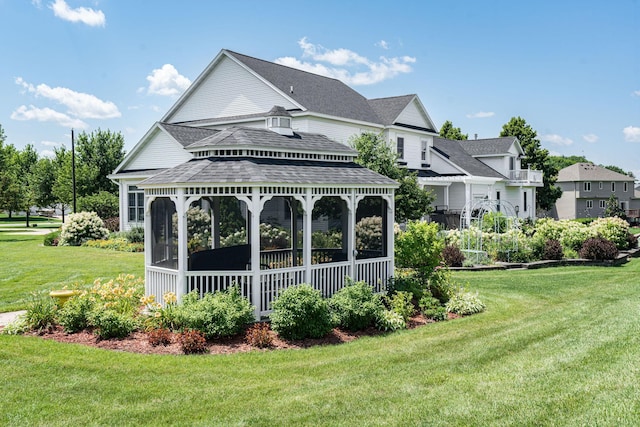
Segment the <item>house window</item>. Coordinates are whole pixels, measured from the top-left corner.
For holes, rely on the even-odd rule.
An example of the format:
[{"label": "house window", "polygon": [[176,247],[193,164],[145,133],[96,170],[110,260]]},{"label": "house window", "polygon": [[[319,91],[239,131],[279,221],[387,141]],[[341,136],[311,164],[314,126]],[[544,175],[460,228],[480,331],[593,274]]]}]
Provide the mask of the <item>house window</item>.
[{"label": "house window", "polygon": [[602,209],[606,208],[606,200],[600,200],[599,203],[599,207]]},{"label": "house window", "polygon": [[593,200],[586,200],[586,209],[592,209],[593,207]]},{"label": "house window", "polygon": [[611,191],[614,192],[615,192],[615,182],[612,182],[611,185]]},{"label": "house window", "polygon": [[626,192],[628,191],[628,182],[624,182],[623,185],[623,191]]},{"label": "house window", "polygon": [[584,182],[584,186],[583,187],[585,192],[590,192],[591,190],[591,182]]},{"label": "house window", "polygon": [[398,137],[397,140],[397,150],[398,158],[400,159],[404,159],[404,138],[402,137]]},{"label": "house window", "polygon": [[602,190],[603,188],[603,182],[599,182],[599,189]]},{"label": "house window", "polygon": [[619,204],[621,209],[626,211],[628,208],[628,202],[626,201],[621,201]]},{"label": "house window", "polygon": [[528,204],[527,199],[527,192],[524,192],[523,195],[523,200],[524,212],[527,212],[528,208],[527,209]]},{"label": "house window", "polygon": [[509,170],[515,170],[515,158],[513,157],[509,157]]},{"label": "house window", "polygon": [[425,162],[427,161],[427,157],[428,143],[426,140],[422,140],[421,143],[421,159],[424,163]]},{"label": "house window", "polygon": [[128,186],[128,222],[144,222],[144,192],[136,186]]}]

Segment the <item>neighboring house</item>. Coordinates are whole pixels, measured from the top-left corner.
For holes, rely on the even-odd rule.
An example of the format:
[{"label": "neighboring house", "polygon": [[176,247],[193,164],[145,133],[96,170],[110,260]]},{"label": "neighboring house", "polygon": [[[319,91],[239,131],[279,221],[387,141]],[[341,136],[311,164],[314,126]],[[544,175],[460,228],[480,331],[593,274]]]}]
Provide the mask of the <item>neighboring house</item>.
[{"label": "neighboring house", "polygon": [[432,218],[442,222],[444,217],[448,226],[458,226],[456,219],[465,207],[471,209],[476,202],[488,199],[511,204],[519,218],[535,218],[536,188],[543,185],[541,172],[521,168],[521,160],[524,154],[517,137],[508,137],[456,141],[436,137],[433,141],[430,169],[418,170],[419,182],[427,188],[432,189],[436,197],[434,204],[435,212]]},{"label": "neighboring house", "polygon": [[[534,215],[536,181],[527,175],[525,180],[514,179],[520,174],[518,157],[522,153],[517,142],[497,147],[475,153],[482,141],[456,142],[469,151],[467,157],[447,154],[451,149],[438,141],[437,129],[417,94],[375,99],[368,99],[340,81],[226,50],[222,50],[162,118],[144,135],[110,177],[119,184],[120,200],[120,229],[125,230],[143,223],[144,195],[138,184],[148,178],[193,158],[193,154],[185,149],[187,145],[232,126],[265,128],[265,117],[274,106],[283,106],[290,116],[290,126],[294,132],[318,133],[346,145],[350,138],[364,132],[381,133],[386,141],[396,148],[401,164],[419,173],[423,184],[440,191],[437,203],[457,209],[471,203],[476,196],[503,197],[520,207],[521,216],[530,217]],[[469,156],[488,166],[482,172],[466,169]],[[442,187],[447,187],[446,196]]]},{"label": "neighboring house", "polygon": [[634,188],[634,178],[590,163],[576,163],[559,171],[556,184],[563,192],[561,197],[557,200],[555,205],[558,219],[569,219],[593,217],[600,217],[604,216],[607,201],[613,194],[618,201],[619,207],[627,212],[640,208],[640,199],[636,196]]}]

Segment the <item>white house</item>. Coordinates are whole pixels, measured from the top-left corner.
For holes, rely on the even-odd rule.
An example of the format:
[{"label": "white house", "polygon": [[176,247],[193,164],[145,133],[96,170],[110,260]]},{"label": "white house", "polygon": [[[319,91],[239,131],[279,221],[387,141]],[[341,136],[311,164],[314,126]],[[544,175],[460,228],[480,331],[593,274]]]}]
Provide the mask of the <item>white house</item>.
[{"label": "white house", "polygon": [[437,129],[417,94],[374,99],[368,99],[340,81],[226,50],[222,50],[162,118],[154,124],[129,153],[110,177],[119,184],[120,200],[120,229],[125,230],[143,223],[145,209],[143,190],[137,185],[144,180],[192,159],[194,154],[184,147],[232,126],[265,128],[265,115],[275,106],[282,106],[289,115],[291,131],[322,134],[334,141],[347,144],[350,137],[365,132],[378,132],[397,150],[401,164],[418,172],[421,183],[437,193],[436,205],[450,212],[457,212],[477,199],[486,197],[508,201],[519,208],[519,217],[535,216],[535,188],[542,185],[541,173],[534,171],[520,170],[521,147],[515,138],[468,141],[449,141],[438,138]]}]

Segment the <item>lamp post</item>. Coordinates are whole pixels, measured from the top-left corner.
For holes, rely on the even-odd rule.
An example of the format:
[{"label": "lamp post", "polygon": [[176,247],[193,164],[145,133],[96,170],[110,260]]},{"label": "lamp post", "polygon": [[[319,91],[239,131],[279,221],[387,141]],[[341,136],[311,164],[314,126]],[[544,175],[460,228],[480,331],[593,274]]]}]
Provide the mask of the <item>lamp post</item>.
[{"label": "lamp post", "polygon": [[77,211],[76,189],[76,185],[75,162],[75,154],[74,135],[74,131],[72,128],[71,133],[71,138],[72,160],[72,182],[73,204],[73,212],[76,213]]}]

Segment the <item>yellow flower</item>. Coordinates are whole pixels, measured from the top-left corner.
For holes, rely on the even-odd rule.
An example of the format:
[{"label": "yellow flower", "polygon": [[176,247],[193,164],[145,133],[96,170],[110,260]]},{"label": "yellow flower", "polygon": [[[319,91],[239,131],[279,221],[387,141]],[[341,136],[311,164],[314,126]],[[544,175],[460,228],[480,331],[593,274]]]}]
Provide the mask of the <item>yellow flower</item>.
[{"label": "yellow flower", "polygon": [[160,318],[161,317],[161,313],[160,311],[156,311],[154,314],[154,315],[156,318]]},{"label": "yellow flower", "polygon": [[173,304],[177,302],[177,297],[175,293],[171,292],[168,292],[164,294],[163,298],[165,303],[168,304]]}]

